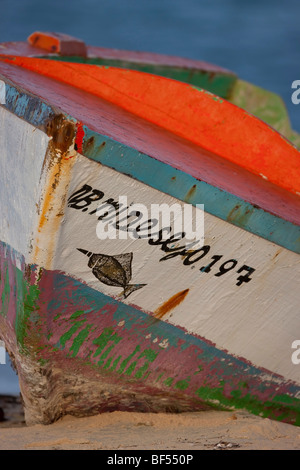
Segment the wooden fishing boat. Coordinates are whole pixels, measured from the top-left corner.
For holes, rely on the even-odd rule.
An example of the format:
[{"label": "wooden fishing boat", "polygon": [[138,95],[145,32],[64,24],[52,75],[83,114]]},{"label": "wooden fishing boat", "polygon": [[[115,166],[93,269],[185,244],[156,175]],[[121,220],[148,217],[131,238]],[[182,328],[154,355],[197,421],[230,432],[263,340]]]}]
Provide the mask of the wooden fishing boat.
[{"label": "wooden fishing boat", "polygon": [[[49,423],[66,414],[81,416],[109,410],[171,411],[200,410],[211,406],[223,409],[245,409],[259,415],[299,425],[299,368],[295,346],[299,333],[300,174],[298,149],[286,138],[260,119],[216,94],[189,84],[141,71],[40,57],[25,44],[5,45],[0,50],[0,96],[1,196],[0,251],[0,334],[17,368],[27,423]],[[152,206],[170,208],[175,206],[181,210],[193,206],[192,218],[204,213],[204,236],[186,244],[185,233],[174,230],[177,218],[149,234],[155,223]],[[148,209],[149,218],[141,221],[138,204]],[[64,54],[65,43],[61,40],[56,43],[57,51]],[[79,53],[66,50],[68,55]]]}]

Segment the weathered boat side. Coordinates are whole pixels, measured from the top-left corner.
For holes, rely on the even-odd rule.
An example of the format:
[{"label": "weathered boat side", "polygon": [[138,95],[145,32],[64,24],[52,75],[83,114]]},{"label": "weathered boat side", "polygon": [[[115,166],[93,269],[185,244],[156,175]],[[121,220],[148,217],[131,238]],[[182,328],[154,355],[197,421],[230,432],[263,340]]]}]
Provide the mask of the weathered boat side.
[{"label": "weathered boat side", "polygon": [[[103,98],[5,62],[0,62],[0,74],[6,85],[6,103],[0,109],[9,134],[4,127],[1,142],[8,140],[3,163],[7,167],[3,198],[7,201],[7,218],[19,194],[20,208],[7,229],[1,227],[1,302],[0,329],[19,373],[27,421],[48,423],[67,413],[83,415],[111,409],[169,410],[204,409],[207,405],[229,409],[242,408],[258,414],[299,425],[299,382],[297,368],[291,361],[291,345],[299,325],[297,306],[300,300],[297,285],[299,269],[299,198],[296,178],[271,182],[260,176],[174,133]],[[186,250],[173,238],[164,244],[159,238],[138,240],[99,240],[96,233],[97,218],[95,214],[100,201],[114,201],[126,193],[129,202],[156,203],[205,203],[205,249],[197,253]],[[130,270],[133,284],[142,286],[122,299],[120,286],[103,284],[99,272],[92,270],[88,263],[92,253],[113,260],[130,253]],[[8,167],[13,153],[16,157],[14,168],[22,168],[25,160],[29,174],[23,191],[17,179],[14,195],[9,188],[13,181],[12,170]],[[296,150],[273,131],[273,145],[281,140],[283,153],[297,159]]]}]

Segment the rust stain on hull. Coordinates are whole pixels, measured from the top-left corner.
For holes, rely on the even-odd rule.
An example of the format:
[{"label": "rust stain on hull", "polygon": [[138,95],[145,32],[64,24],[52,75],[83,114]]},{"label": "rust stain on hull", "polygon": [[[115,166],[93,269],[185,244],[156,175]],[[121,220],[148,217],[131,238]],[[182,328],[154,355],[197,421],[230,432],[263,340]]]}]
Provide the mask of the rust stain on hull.
[{"label": "rust stain on hull", "polygon": [[65,156],[73,142],[75,137],[76,131],[74,123],[66,120],[64,116],[60,114],[55,116],[52,120],[48,122],[46,127],[47,135],[52,138],[52,141],[55,148],[61,152],[62,156]]},{"label": "rust stain on hull", "polygon": [[155,318],[160,319],[162,318],[168,313],[180,304],[184,300],[187,295],[190,289],[186,289],[174,295],[165,302],[157,309],[155,310],[154,315]]},{"label": "rust stain on hull", "polygon": [[34,245],[33,261],[39,264],[43,264],[47,269],[51,268],[52,261],[56,242],[56,235],[59,229],[63,213],[63,209],[65,205],[66,189],[69,185],[71,169],[74,163],[74,157],[76,153],[74,149],[75,125],[67,120],[61,115],[56,115],[54,119],[47,124],[47,135],[52,138],[49,143],[44,165],[45,179],[45,186],[40,204],[40,209],[39,220],[36,238]]},{"label": "rust stain on hull", "polygon": [[198,187],[194,184],[189,190],[185,196],[184,200],[185,202],[189,202],[191,198],[193,198],[195,195],[197,188]]},{"label": "rust stain on hull", "polygon": [[274,261],[280,254],[281,252],[282,254],[283,249],[281,248],[279,248],[276,252],[272,258],[271,262],[272,261]]},{"label": "rust stain on hull", "polygon": [[226,220],[231,223],[234,223],[242,227],[246,226],[253,212],[254,208],[246,209],[244,212],[241,206],[241,204],[237,204],[229,213]]}]

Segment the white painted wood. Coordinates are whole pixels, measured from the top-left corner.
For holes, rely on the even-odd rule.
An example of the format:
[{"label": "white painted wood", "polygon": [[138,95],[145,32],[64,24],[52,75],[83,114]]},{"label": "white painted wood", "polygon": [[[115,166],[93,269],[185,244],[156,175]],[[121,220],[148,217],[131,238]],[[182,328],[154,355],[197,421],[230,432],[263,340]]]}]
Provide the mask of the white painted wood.
[{"label": "white painted wood", "polygon": [[[157,246],[150,246],[147,240],[99,240],[96,233],[97,217],[88,213],[93,205],[86,213],[67,206],[59,233],[58,242],[52,268],[60,270],[82,280],[95,289],[114,297],[120,296],[122,288],[105,285],[96,278],[88,266],[88,257],[76,249],[80,248],[97,254],[116,255],[133,252],[131,283],[147,285],[132,293],[123,302],[141,307],[144,311],[153,312],[177,292],[190,289],[184,301],[162,319],[174,324],[183,327],[189,332],[198,334],[233,354],[246,358],[256,365],[281,374],[287,378],[299,381],[300,368],[291,362],[292,342],[299,336],[300,328],[299,306],[300,302],[300,291],[299,287],[300,269],[299,256],[268,241],[208,214],[205,215],[205,243],[211,245],[210,253],[200,261],[190,266],[184,266],[180,256],[166,261],[158,261],[166,254]],[[71,173],[71,180],[68,196],[86,184],[105,193],[103,200],[109,198],[118,199],[119,195],[126,195],[129,202],[147,204],[164,202],[170,204],[179,201],[128,177],[78,155]],[[245,264],[255,269],[250,282],[237,286],[238,269]],[[237,260],[236,268],[220,277],[215,276],[221,263],[231,259]],[[202,272],[198,269],[210,263],[212,255],[223,255],[222,261],[215,264],[210,273]]]},{"label": "white painted wood", "polygon": [[29,253],[34,229],[37,222],[37,204],[39,200],[39,184],[44,160],[49,139],[46,134],[8,111],[4,107],[0,107],[0,173],[1,177],[0,194],[1,207],[0,228],[0,240],[7,243],[20,253],[27,257]]}]

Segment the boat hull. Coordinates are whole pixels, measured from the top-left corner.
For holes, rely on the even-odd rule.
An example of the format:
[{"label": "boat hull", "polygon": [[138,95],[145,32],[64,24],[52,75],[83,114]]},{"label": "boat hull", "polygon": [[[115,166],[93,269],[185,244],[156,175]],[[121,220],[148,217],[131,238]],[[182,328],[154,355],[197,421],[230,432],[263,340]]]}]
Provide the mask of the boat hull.
[{"label": "boat hull", "polygon": [[[80,416],[115,410],[164,411],[180,411],[203,410],[210,406],[220,409],[244,409],[258,415],[299,425],[298,400],[299,389],[296,383],[263,368],[256,367],[248,361],[219,348],[211,342],[166,321],[159,320],[138,308],[118,301],[61,272],[44,270],[34,267],[23,267],[25,273],[14,265],[17,254],[3,244],[1,250],[1,272],[9,278],[6,295],[6,304],[1,305],[1,330],[5,335],[6,345],[14,359],[19,375],[27,422],[49,424],[65,414]],[[17,312],[15,317],[10,312]]]},{"label": "boat hull", "polygon": [[[1,70],[7,74],[7,102],[1,109],[2,174],[6,177],[1,189],[1,200],[5,201],[1,229],[0,332],[17,368],[28,423],[49,423],[68,413],[80,416],[115,409],[135,409],[143,411],[169,411],[200,410],[210,406],[226,409],[245,409],[259,415],[299,425],[299,392],[298,367],[292,360],[295,335],[298,330],[299,228],[297,217],[298,197],[240,169],[187,143],[108,104],[93,99],[95,109],[101,104],[103,111],[101,126],[111,125],[111,135],[87,125],[72,115],[49,104],[49,96],[57,104],[57,93],[68,93],[69,87],[62,88],[47,78],[48,101],[11,83],[11,65]],[[137,238],[131,238],[132,204],[143,204],[152,220],[151,205],[177,206],[183,211],[186,205],[203,214],[196,204],[204,204],[204,240],[200,236],[198,246],[188,246],[172,225],[161,225],[160,230],[166,229],[166,240],[159,230],[149,234],[141,224]],[[115,224],[114,237],[99,237],[108,227],[103,202],[116,209],[116,217],[127,206],[125,228]],[[75,115],[82,99],[84,112],[88,115],[88,96],[79,96]],[[203,161],[202,178],[195,172]],[[182,152],[185,157],[176,167],[175,162]],[[264,202],[265,210],[252,201]]]}]

